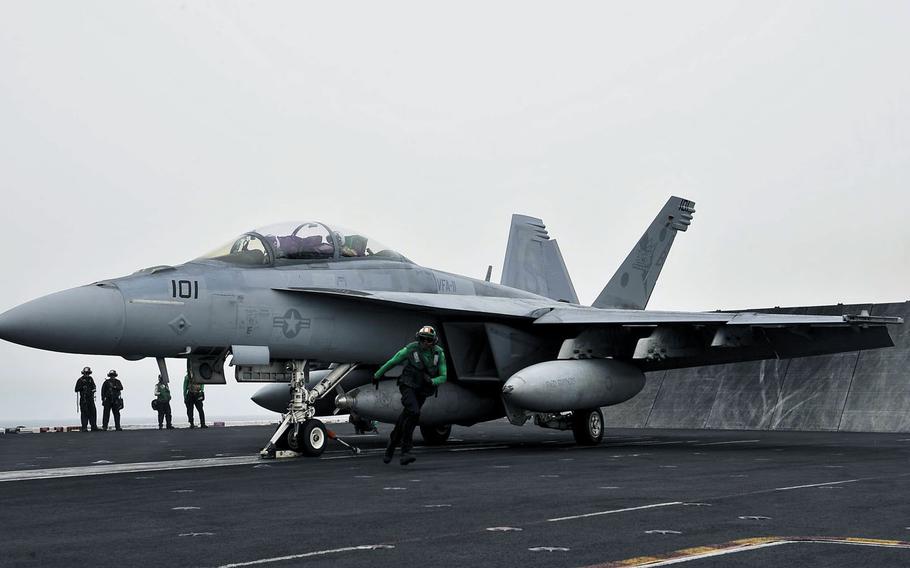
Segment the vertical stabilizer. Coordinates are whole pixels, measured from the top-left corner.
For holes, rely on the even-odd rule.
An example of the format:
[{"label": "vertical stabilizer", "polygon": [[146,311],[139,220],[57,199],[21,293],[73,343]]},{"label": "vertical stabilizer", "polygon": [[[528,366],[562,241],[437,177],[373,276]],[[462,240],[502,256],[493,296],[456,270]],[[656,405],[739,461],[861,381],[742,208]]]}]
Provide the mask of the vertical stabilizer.
[{"label": "vertical stabilizer", "polygon": [[645,309],[665,261],[678,231],[686,231],[692,221],[694,212],[694,202],[677,197],[671,197],[640,239],[617,271],[592,305],[599,308]]},{"label": "vertical stabilizer", "polygon": [[545,225],[541,219],[514,214],[511,221],[511,225],[501,280],[501,284],[541,295],[556,300],[578,303],[578,298],[556,241],[549,238]]}]

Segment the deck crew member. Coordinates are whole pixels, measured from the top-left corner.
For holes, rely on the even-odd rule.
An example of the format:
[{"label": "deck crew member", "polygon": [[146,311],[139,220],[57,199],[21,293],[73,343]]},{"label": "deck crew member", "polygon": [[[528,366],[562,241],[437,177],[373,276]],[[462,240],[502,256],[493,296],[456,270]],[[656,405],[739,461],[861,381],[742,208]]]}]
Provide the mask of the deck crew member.
[{"label": "deck crew member", "polygon": [[172,422],[172,416],[170,403],[171,395],[168,384],[165,382],[163,377],[159,374],[157,383],[154,392],[155,396],[154,405],[158,415],[158,429],[162,429],[165,419],[167,429],[173,429]]},{"label": "deck crew member", "polygon": [[102,429],[107,431],[111,412],[113,412],[114,418],[115,428],[118,432],[122,430],[120,422],[120,411],[123,407],[123,400],[121,394],[123,387],[116,370],[111,370],[107,376],[108,378],[102,383],[101,394],[103,413]]},{"label": "deck crew member", "polygon": [[438,335],[432,326],[424,326],[416,333],[416,341],[408,344],[374,373],[373,379],[376,384],[389,369],[398,364],[405,363],[402,373],[398,379],[398,386],[401,393],[402,411],[391,434],[383,459],[384,463],[389,463],[394,455],[397,444],[401,444],[400,465],[407,465],[417,460],[411,453],[413,442],[413,432],[418,423],[421,408],[427,397],[433,393],[436,387],[446,381],[446,365],[444,351],[438,344]]},{"label": "deck crew member", "polygon": [[81,431],[87,431],[89,423],[92,431],[97,431],[97,412],[95,402],[96,385],[92,377],[92,371],[90,367],[84,367],[81,377],[77,380],[74,391],[78,393],[81,423]]},{"label": "deck crew member", "polygon": [[186,407],[190,428],[195,428],[193,409],[194,407],[198,411],[200,424],[200,428],[207,428],[203,407],[204,395],[204,385],[196,383],[190,379],[189,374],[187,374],[184,379],[183,388],[184,400]]}]

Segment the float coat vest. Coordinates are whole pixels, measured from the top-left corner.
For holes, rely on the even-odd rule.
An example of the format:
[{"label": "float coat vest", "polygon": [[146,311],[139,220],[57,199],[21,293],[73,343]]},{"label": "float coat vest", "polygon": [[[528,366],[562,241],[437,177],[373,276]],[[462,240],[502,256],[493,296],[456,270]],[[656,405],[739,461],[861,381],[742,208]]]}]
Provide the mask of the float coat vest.
[{"label": "float coat vest", "polygon": [[431,380],[439,374],[439,366],[442,349],[438,346],[434,346],[430,351],[421,351],[416,341],[407,345],[408,353],[404,368],[398,380],[398,384],[427,391],[432,391],[434,387]]}]

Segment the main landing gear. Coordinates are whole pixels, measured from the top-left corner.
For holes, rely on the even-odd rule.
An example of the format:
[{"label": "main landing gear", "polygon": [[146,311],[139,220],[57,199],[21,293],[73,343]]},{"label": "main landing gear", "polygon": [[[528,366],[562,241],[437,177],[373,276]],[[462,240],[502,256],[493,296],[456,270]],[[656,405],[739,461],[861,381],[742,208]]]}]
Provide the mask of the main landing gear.
[{"label": "main landing gear", "polygon": [[420,425],[419,428],[424,441],[426,445],[435,446],[446,444],[451,433],[452,427],[451,425]]},{"label": "main landing gear", "polygon": [[534,414],[534,423],[541,427],[562,430],[572,430],[576,443],[580,445],[587,445],[591,446],[600,444],[604,436],[605,426],[603,414],[599,408],[576,410],[569,412],[554,414]]},{"label": "main landing gear", "polygon": [[[339,365],[321,381],[311,389],[305,388],[309,378],[308,362],[304,360],[294,360],[287,363],[288,371],[292,377],[290,384],[291,394],[291,402],[282,422],[265,447],[260,452],[261,458],[276,458],[276,450],[287,449],[312,457],[321,455],[325,448],[327,441],[331,436],[321,421],[315,418],[315,403],[333,389],[339,386],[341,382],[358,364],[352,363]],[[343,444],[355,453],[359,453],[356,448]]]},{"label": "main landing gear", "polygon": [[598,407],[593,409],[580,410],[572,412],[572,430],[577,444],[584,445],[597,445],[602,441],[604,434],[604,420],[602,412]]}]

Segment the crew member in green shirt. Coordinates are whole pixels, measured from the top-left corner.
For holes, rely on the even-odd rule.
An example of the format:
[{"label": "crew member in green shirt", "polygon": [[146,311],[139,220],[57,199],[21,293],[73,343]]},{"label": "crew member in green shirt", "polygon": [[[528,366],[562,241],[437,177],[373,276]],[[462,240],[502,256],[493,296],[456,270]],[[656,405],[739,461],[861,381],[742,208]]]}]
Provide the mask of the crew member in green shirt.
[{"label": "crew member in green shirt", "polygon": [[173,429],[171,408],[170,406],[171,394],[168,385],[163,377],[159,374],[157,383],[154,390],[155,400],[154,406],[158,414],[158,430],[163,429],[164,421],[166,418],[166,429]]},{"label": "crew member in green shirt", "polygon": [[408,344],[375,372],[373,380],[377,383],[389,369],[401,363],[406,363],[398,382],[403,409],[391,434],[383,459],[384,463],[388,463],[392,460],[396,447],[401,444],[400,465],[407,465],[417,460],[411,453],[413,442],[413,432],[419,421],[421,407],[429,395],[433,393],[435,388],[446,381],[446,365],[444,351],[438,344],[438,335],[432,326],[424,326],[416,334],[416,341]]},{"label": "crew member in green shirt", "polygon": [[183,388],[184,399],[190,428],[195,428],[193,411],[194,407],[198,411],[200,424],[200,428],[207,428],[203,407],[204,395],[204,385],[196,383],[190,379],[189,374],[187,374],[184,379]]}]

